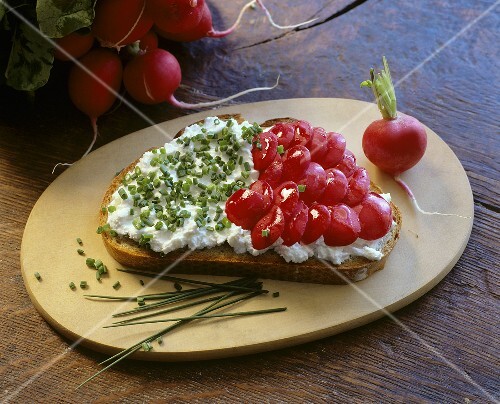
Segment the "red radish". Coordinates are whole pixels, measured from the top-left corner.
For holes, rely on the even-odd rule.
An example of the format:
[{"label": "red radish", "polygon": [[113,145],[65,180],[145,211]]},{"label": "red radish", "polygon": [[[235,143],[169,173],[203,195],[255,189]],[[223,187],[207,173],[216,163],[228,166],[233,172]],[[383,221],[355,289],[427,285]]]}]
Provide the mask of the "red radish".
[{"label": "red radish", "polygon": [[389,230],[392,224],[392,210],[390,205],[383,197],[376,193],[369,193],[360,204],[354,208],[358,215],[361,228],[360,230],[359,237],[366,240],[375,240],[384,236]]},{"label": "red radish", "polygon": [[303,176],[311,161],[310,153],[308,149],[304,146],[300,145],[296,145],[288,149],[284,154],[282,158],[283,160],[283,180],[298,180]]},{"label": "red radish", "polygon": [[253,146],[251,151],[255,170],[263,170],[267,168],[274,160],[277,154],[278,140],[277,136],[273,133],[268,131],[269,132],[261,132],[260,134],[256,135],[252,142]]},{"label": "red radish", "polygon": [[161,30],[167,33],[177,33],[188,32],[197,26],[201,19],[204,6],[204,0],[146,0],[146,7],[148,12],[153,18],[155,25]]},{"label": "red radish", "polygon": [[257,250],[262,250],[272,245],[283,233],[285,225],[285,221],[283,213],[280,207],[275,204],[268,213],[258,221],[254,228],[252,229],[251,234],[252,246]]},{"label": "red radish", "polygon": [[308,218],[306,226],[304,233],[302,237],[302,242],[305,244],[309,244],[315,241],[321,237],[328,227],[330,223],[330,212],[326,206],[318,203],[315,203],[310,206],[308,214]]},{"label": "red radish", "polygon": [[258,193],[263,197],[264,203],[264,210],[267,211],[273,203],[274,199],[274,194],[273,189],[270,184],[264,181],[258,180],[249,186],[249,189]]},{"label": "red radish", "polygon": [[360,203],[365,197],[368,193],[370,188],[370,178],[365,168],[358,167],[350,178],[349,180],[347,193],[344,199],[344,203],[350,206],[354,206]]},{"label": "red radish", "polygon": [[150,51],[158,48],[158,36],[153,30],[149,30],[144,36],[139,39],[139,49],[144,52]]},{"label": "red radish", "polygon": [[324,191],[319,201],[322,205],[323,204],[327,206],[332,206],[342,202],[347,192],[348,188],[348,181],[343,172],[337,169],[333,168],[325,171],[327,177],[326,186]]},{"label": "red radish", "polygon": [[299,201],[299,192],[298,187],[296,183],[292,181],[283,182],[279,187],[274,190],[274,204],[280,207],[285,218],[287,220],[292,216]]},{"label": "red radish", "polygon": [[300,199],[309,204],[320,199],[325,189],[327,182],[327,176],[324,169],[317,163],[311,162],[305,172],[303,177],[297,182],[297,185],[305,187],[300,194]]},{"label": "red radish", "polygon": [[59,60],[66,61],[77,59],[84,55],[92,48],[95,38],[91,32],[85,33],[73,32],[61,38],[55,39],[54,57]]},{"label": "red radish", "polygon": [[421,209],[410,187],[400,178],[401,174],[416,165],[424,155],[427,145],[427,136],[424,126],[416,118],[397,112],[396,95],[387,60],[383,57],[383,70],[375,75],[373,67],[370,71],[370,79],[361,83],[361,87],[368,87],[372,90],[383,118],[372,123],[367,127],[363,135],[362,144],[363,150],[368,159],[379,168],[391,175],[394,179],[405,191],[418,211],[425,214],[449,215],[463,217],[459,215],[436,212],[427,212]]},{"label": "red radish", "polygon": [[326,169],[331,168],[340,163],[344,155],[346,148],[346,140],[341,134],[333,132],[329,132],[326,134],[327,140],[326,147],[326,151],[324,155],[317,161]]},{"label": "red radish", "polygon": [[345,246],[353,243],[358,238],[361,228],[357,213],[350,207],[344,204],[339,204],[328,208],[330,212],[330,223],[324,234],[324,241],[327,246]]},{"label": "red radish", "polygon": [[277,137],[278,141],[278,145],[282,145],[284,149],[287,149],[294,138],[294,125],[287,123],[277,123],[268,131],[274,133]]},{"label": "red radish", "polygon": [[107,111],[114,103],[121,85],[122,75],[122,63],[119,57],[112,51],[100,48],[92,50],[82,57],[79,62],[74,65],[70,72],[68,85],[70,98],[77,108],[89,116],[94,130],[94,136],[91,144],[84,156],[90,151],[94,144],[98,134],[97,125],[97,118]]},{"label": "red radish", "polygon": [[300,241],[305,231],[308,219],[308,214],[309,210],[307,205],[303,201],[299,201],[294,212],[290,218],[285,221],[285,226],[282,235],[283,245],[290,246]]},{"label": "red radish", "polygon": [[158,48],[137,56],[127,64],[124,70],[123,80],[126,89],[133,98],[138,101],[147,104],[157,104],[163,102],[167,102],[176,107],[188,109],[209,107],[217,105],[254,91],[269,90],[274,88],[277,84],[272,87],[264,87],[248,89],[223,99],[215,101],[195,104],[191,104],[179,101],[175,97],[173,93],[179,87],[181,80],[181,68],[176,58],[172,54],[165,50]]},{"label": "red radish", "polygon": [[311,139],[312,133],[312,129],[309,123],[306,121],[301,120],[294,123],[295,131],[294,138],[289,146],[292,147],[298,145],[307,146]]},{"label": "red radish", "polygon": [[164,27],[157,24],[155,25],[155,29],[160,36],[173,41],[184,42],[189,42],[198,40],[206,37],[219,38],[225,37],[235,31],[238,26],[245,11],[252,6],[256,2],[253,0],[243,6],[237,19],[231,27],[222,31],[215,30],[212,25],[212,15],[207,3],[204,2],[201,9],[199,22],[194,26],[188,29],[175,32],[169,31]]},{"label": "red radish", "polygon": [[119,49],[138,40],[146,34],[153,27],[153,20],[146,11],[146,0],[128,0],[125,2],[122,0],[100,0],[96,2],[95,11],[95,17],[92,26],[92,32],[96,36],[103,47],[109,47]]},{"label": "red radish", "polygon": [[263,196],[257,192],[247,189],[240,189],[231,195],[226,202],[225,211],[228,219],[233,223],[249,231],[265,213],[265,204]]},{"label": "red radish", "polygon": [[327,143],[328,141],[325,129],[318,127],[314,127],[312,130],[312,134],[309,146],[308,147],[310,151],[311,156],[311,160],[315,162],[321,162],[327,151]]},{"label": "red radish", "polygon": [[354,173],[357,166],[356,165],[356,159],[354,155],[350,150],[346,150],[341,160],[335,167],[336,168],[344,173],[347,178],[348,178]]},{"label": "red radish", "polygon": [[281,183],[282,176],[283,172],[283,166],[282,157],[277,153],[274,160],[265,170],[260,172],[259,176],[259,180],[265,181],[270,184],[270,186],[274,188],[278,187]]}]

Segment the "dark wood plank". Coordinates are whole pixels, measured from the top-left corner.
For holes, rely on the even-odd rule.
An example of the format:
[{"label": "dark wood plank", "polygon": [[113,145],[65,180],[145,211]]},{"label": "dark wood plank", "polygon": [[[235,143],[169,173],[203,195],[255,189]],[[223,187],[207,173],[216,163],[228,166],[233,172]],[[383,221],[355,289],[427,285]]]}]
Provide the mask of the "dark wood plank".
[{"label": "dark wood plank", "polygon": [[[469,176],[475,200],[475,221],[469,245],[451,273],[429,293],[395,314],[401,325],[386,318],[343,334],[288,349],[245,357],[194,363],[174,363],[124,362],[81,390],[74,391],[76,385],[98,369],[104,356],[83,348],[68,349],[71,343],[53,331],[34,309],[25,290],[18,264],[23,227],[36,200],[64,167],[51,174],[55,163],[77,161],[90,142],[90,126],[87,118],[73,108],[65,91],[68,65],[58,64],[48,85],[32,98],[0,88],[0,274],[1,302],[0,313],[0,397],[16,402],[35,401],[51,402],[240,401],[251,402],[392,402],[490,402],[499,396],[498,298],[499,294],[499,186],[498,51],[493,44],[498,42],[499,7],[482,17],[482,12],[495,4],[494,0],[459,0],[451,3],[443,0],[424,0],[416,2],[343,1],[266,1],[277,22],[288,23],[319,17],[309,26],[284,32],[269,27],[256,9],[250,13],[250,23],[223,40],[209,39],[190,44],[167,44],[179,59],[183,70],[183,85],[175,95],[191,103],[212,100],[251,87],[271,84],[280,73],[280,86],[273,91],[250,94],[231,103],[295,97],[340,97],[370,100],[370,94],[358,88],[372,64],[379,63],[382,53],[388,57],[396,82],[422,64],[397,87],[400,110],[415,116],[439,134],[455,152]],[[96,147],[151,124],[121,105],[99,120],[100,132]],[[155,123],[190,113],[165,105],[137,107]],[[225,2],[213,2],[214,26],[224,27],[237,16],[239,6]]]}]

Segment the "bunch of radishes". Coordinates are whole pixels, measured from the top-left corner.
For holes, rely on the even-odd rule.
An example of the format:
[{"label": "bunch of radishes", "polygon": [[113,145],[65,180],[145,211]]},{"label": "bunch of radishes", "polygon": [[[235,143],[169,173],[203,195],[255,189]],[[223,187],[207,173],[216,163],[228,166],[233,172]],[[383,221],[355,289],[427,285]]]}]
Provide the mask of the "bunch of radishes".
[{"label": "bunch of radishes", "polygon": [[232,27],[224,31],[216,31],[212,26],[212,18],[210,10],[205,0],[97,0],[95,7],[95,16],[90,31],[83,34],[75,32],[56,40],[54,55],[56,59],[75,61],[69,76],[69,95],[76,107],[90,117],[94,131],[94,139],[87,152],[93,147],[97,134],[97,118],[109,110],[118,97],[122,84],[129,95],[139,103],[152,104],[167,102],[179,108],[199,108],[217,105],[242,94],[267,88],[250,89],[221,100],[199,104],[190,104],[178,101],[173,95],[181,82],[181,67],[173,54],[158,47],[158,35],[172,41],[192,41],[207,37],[223,37],[234,31],[237,26],[244,11],[257,3],[268,13],[260,0],[254,0],[243,7],[237,20]]}]

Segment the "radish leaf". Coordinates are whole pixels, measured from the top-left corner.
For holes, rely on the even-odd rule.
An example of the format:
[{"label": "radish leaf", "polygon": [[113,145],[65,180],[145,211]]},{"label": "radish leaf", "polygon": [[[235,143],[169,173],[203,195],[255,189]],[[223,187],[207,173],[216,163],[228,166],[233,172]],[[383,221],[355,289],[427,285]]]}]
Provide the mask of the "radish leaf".
[{"label": "radish leaf", "polygon": [[36,7],[37,18],[41,31],[50,38],[59,38],[67,35],[81,28],[89,27],[92,23],[94,18],[93,0],[38,0]]},{"label": "radish leaf", "polygon": [[5,75],[7,84],[12,87],[19,90],[32,91],[42,87],[48,80],[53,61],[52,46],[45,37],[41,35],[39,31],[34,29],[25,23],[20,23],[17,27],[13,39],[13,43]]}]

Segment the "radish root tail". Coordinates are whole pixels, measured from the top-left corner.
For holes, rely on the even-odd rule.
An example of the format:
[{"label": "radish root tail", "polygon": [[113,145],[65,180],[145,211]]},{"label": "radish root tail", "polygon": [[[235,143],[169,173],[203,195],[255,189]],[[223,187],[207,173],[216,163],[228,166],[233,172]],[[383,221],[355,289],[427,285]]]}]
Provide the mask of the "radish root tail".
[{"label": "radish root tail", "polygon": [[[85,152],[81,157],[82,158],[86,156],[92,149],[96,141],[98,135],[97,118],[91,118],[91,123],[93,131],[93,138],[90,145],[89,146]],[[53,167],[52,171],[53,175],[55,171],[58,166],[70,166],[74,163],[58,163]]]},{"label": "radish root tail", "polygon": [[263,87],[251,88],[232,95],[223,99],[218,100],[214,101],[195,104],[186,103],[176,99],[172,93],[168,101],[173,106],[184,109],[195,109],[216,106],[222,104],[231,100],[250,93],[258,91],[262,91],[271,90],[277,87],[279,83],[280,76],[278,75],[276,82],[273,86],[269,87]]},{"label": "radish root tail", "polygon": [[301,26],[306,25],[313,22],[317,20],[317,18],[312,19],[304,22],[292,25],[283,26],[276,23],[274,21],[269,11],[263,3],[262,0],[255,0],[262,10],[263,10],[267,17],[271,25],[279,29],[292,29],[297,28]]},{"label": "radish root tail", "polygon": [[471,216],[466,216],[450,213],[443,213],[435,211],[436,212],[431,212],[423,210],[419,205],[417,200],[413,193],[407,184],[398,176],[394,176],[394,179],[408,195],[410,198],[416,210],[423,214],[428,215],[452,216],[467,219],[471,219]]},{"label": "radish root tail", "polygon": [[217,38],[221,38],[226,36],[234,32],[241,21],[243,15],[247,9],[253,6],[256,2],[256,0],[252,0],[243,6],[234,24],[229,28],[223,31],[217,31],[213,29],[212,29],[208,32],[206,36],[208,37]]}]

